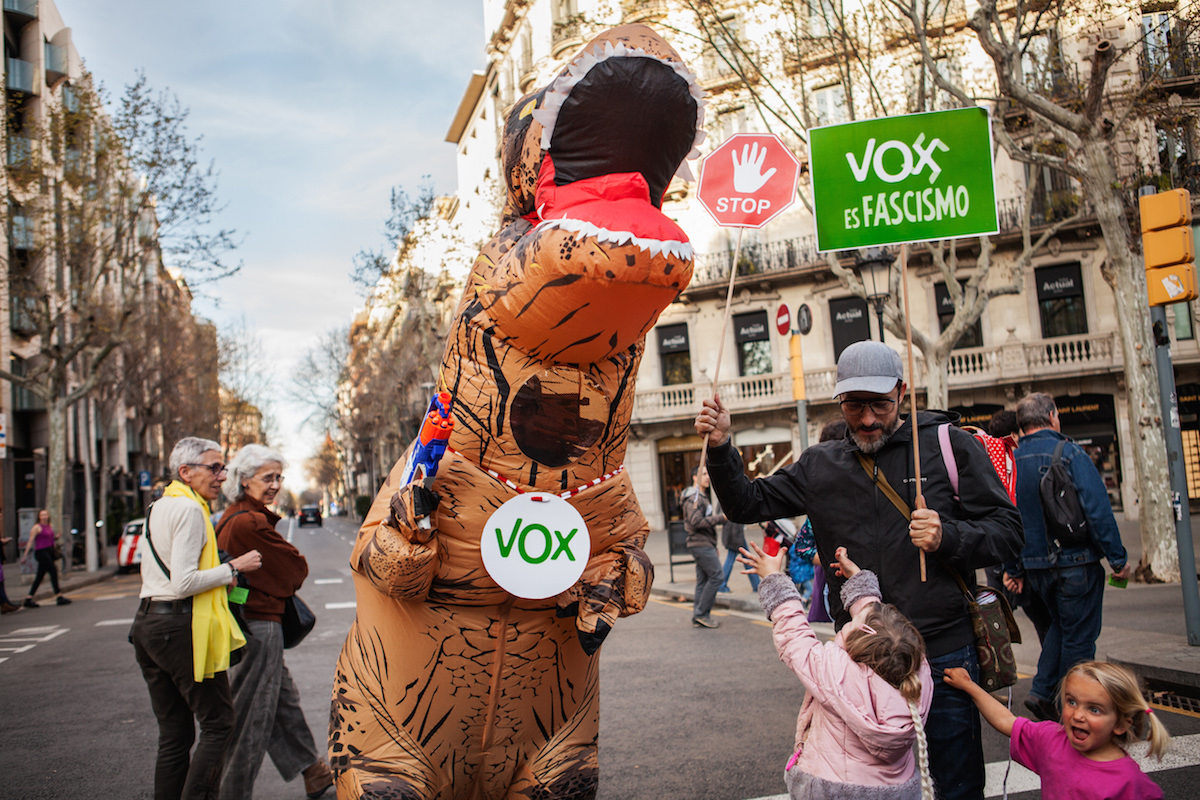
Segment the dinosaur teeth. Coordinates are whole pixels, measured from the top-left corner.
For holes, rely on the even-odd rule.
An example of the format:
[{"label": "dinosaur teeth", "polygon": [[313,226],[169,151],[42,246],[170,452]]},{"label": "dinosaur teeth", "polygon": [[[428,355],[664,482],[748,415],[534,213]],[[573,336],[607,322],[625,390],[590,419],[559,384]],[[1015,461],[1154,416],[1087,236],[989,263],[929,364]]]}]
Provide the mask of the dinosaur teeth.
[{"label": "dinosaur teeth", "polygon": [[631,243],[654,256],[665,254],[680,260],[692,260],[695,254],[691,243],[677,240],[664,240],[639,237],[628,231],[614,231],[596,226],[581,220],[564,218],[542,221],[536,228],[556,228],[586,235],[602,243],[609,243],[621,246]]}]

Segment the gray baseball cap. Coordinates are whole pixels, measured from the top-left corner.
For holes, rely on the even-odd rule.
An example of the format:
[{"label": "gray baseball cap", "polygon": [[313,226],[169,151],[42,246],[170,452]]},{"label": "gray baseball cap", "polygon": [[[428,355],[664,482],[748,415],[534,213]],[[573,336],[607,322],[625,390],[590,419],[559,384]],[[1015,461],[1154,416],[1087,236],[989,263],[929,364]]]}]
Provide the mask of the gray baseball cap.
[{"label": "gray baseball cap", "polygon": [[891,392],[904,377],[902,364],[899,354],[883,343],[869,340],[850,344],[842,353],[837,363],[837,380],[833,394],[837,397],[849,392],[865,392],[884,394]]}]

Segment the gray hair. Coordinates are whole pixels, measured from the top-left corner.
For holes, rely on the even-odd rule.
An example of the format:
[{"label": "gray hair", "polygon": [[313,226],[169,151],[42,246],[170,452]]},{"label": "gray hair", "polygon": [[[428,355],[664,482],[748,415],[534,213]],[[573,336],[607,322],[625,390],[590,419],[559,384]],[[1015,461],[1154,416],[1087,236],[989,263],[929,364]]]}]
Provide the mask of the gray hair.
[{"label": "gray hair", "polygon": [[185,437],[176,443],[169,457],[169,466],[172,479],[180,479],[179,471],[182,466],[198,463],[203,454],[211,450],[221,452],[221,446],[218,442],[198,437]]},{"label": "gray hair", "polygon": [[1022,433],[1052,427],[1052,416],[1058,411],[1054,400],[1048,393],[1036,392],[1027,395],[1019,402],[1016,410],[1018,427]]},{"label": "gray hair", "polygon": [[242,481],[253,477],[265,464],[277,462],[284,468],[287,463],[281,454],[265,446],[257,444],[247,444],[240,449],[227,465],[228,473],[227,479],[221,489],[229,500],[235,502],[241,499],[246,491]]}]

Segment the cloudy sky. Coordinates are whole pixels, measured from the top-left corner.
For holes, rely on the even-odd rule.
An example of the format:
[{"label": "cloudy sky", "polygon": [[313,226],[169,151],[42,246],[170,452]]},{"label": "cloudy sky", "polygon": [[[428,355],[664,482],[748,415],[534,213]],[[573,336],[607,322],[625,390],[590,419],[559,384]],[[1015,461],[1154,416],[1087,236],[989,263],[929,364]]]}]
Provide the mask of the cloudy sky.
[{"label": "cloudy sky", "polygon": [[276,404],[285,453],[295,465],[312,452],[313,439],[296,433],[302,414],[285,401],[294,362],[326,331],[347,323],[361,299],[347,276],[352,258],[360,249],[381,247],[390,187],[399,185],[414,191],[427,174],[440,194],[454,190],[454,147],[443,140],[472,71],[483,67],[482,0],[212,0],[200,3],[161,0],[54,0],[86,65],[115,97],[143,69],[151,87],[171,89],[191,111],[189,129],[220,171],[220,196],[228,203],[219,223],[244,233],[242,273],[209,289],[217,301],[198,300],[196,310],[224,327],[243,317],[258,336],[279,380]]}]

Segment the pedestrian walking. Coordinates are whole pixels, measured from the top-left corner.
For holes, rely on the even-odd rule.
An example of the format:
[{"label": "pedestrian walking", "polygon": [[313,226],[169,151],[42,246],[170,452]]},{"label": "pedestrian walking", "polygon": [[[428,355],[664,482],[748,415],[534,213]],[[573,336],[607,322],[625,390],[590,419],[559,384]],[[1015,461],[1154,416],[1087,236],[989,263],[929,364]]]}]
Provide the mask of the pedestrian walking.
[{"label": "pedestrian walking", "polygon": [[256,778],[267,753],[283,779],[289,782],[302,774],[307,797],[318,798],[334,783],[329,766],[318,754],[314,739],[300,705],[300,695],[285,662],[282,622],[286,600],[300,589],[309,571],[305,557],[275,530],[281,518],[269,509],[282,486],[285,461],[280,454],[262,445],[252,444],[244,446],[230,462],[223,492],[232,503],[225,509],[217,531],[217,545],[232,557],[255,551],[262,554],[262,569],[248,575],[248,596],[242,608],[250,634],[240,662],[228,671],[236,721],[220,791],[221,800],[251,800]]},{"label": "pedestrian walking", "polygon": [[22,564],[26,561],[32,548],[37,567],[35,577],[24,603],[25,608],[37,608],[39,604],[35,603],[34,598],[43,578],[48,574],[57,605],[66,605],[72,602],[61,593],[57,565],[56,551],[57,536],[50,522],[50,517],[47,509],[40,509],[37,514],[37,521],[31,529],[24,553],[21,558]]},{"label": "pedestrian walking", "polygon": [[851,616],[832,642],[821,642],[810,627],[796,587],[782,569],[784,555],[767,556],[755,542],[740,555],[740,561],[761,577],[759,599],[773,626],[773,638],[779,656],[804,684],[806,692],[797,723],[794,753],[786,767],[785,778],[791,798],[871,798],[875,800],[933,800],[933,784],[928,767],[928,749],[924,726],[932,701],[934,685],[921,635],[894,605],[882,603],[878,579],[873,572],[859,569],[843,548],[836,549],[837,573],[846,579],[841,588],[842,601]]},{"label": "pedestrian walking", "polygon": [[[1016,494],[1024,530],[1024,545],[1018,561],[1005,567],[1008,587],[1020,595],[1027,582],[1049,612],[1051,622],[1043,638],[1037,673],[1025,704],[1039,720],[1057,719],[1059,713],[1052,701],[1066,672],[1075,664],[1094,659],[1096,642],[1101,630],[1105,573],[1100,561],[1106,557],[1116,578],[1127,578],[1130,570],[1106,488],[1090,456],[1061,433],[1058,411],[1052,397],[1044,393],[1033,393],[1020,400],[1016,411],[1021,434],[1017,454]],[[1086,532],[1082,540],[1070,544],[1048,533],[1040,485],[1057,452],[1066,468],[1087,521]]]},{"label": "pedestrian walking", "polygon": [[[918,412],[922,484],[920,494],[914,489],[914,420],[899,413],[907,388],[899,355],[881,342],[861,341],[847,347],[838,360],[835,389],[848,430],[846,438],[809,446],[796,461],[772,475],[749,480],[737,451],[730,446],[730,415],[717,396],[705,401],[694,425],[698,434],[708,438],[711,481],[727,517],[744,523],[808,514],[830,587],[829,600],[837,628],[848,624],[851,616],[838,597],[843,580],[829,571],[836,548],[844,546],[880,578],[883,601],[894,604],[921,632],[935,677],[954,665],[979,673],[974,631],[958,582],[971,583],[976,569],[1013,560],[1022,546],[1020,518],[981,444],[970,434],[952,426],[945,430],[958,470],[958,493],[954,490],[939,443],[938,425],[957,421],[957,414],[931,410]],[[980,717],[969,697],[937,680],[927,727],[931,773],[943,800],[982,800],[985,780]]]},{"label": "pedestrian walking", "polygon": [[[722,526],[722,546],[726,548],[727,553],[723,568],[723,580],[720,592],[731,593],[728,582],[735,566],[737,557],[741,549],[746,546],[745,525],[727,520]],[[759,580],[757,574],[749,574],[748,577],[753,591],[758,592]]]},{"label": "pedestrian walking", "polygon": [[722,581],[722,567],[717,548],[716,526],[726,522],[725,514],[715,514],[708,498],[709,480],[708,471],[695,466],[692,472],[693,484],[682,492],[684,525],[687,534],[687,547],[695,562],[696,580],[692,621],[694,626],[706,628],[718,628],[720,623],[711,618],[711,609]]},{"label": "pedestrian walking", "polygon": [[[221,564],[210,516],[210,502],[218,497],[226,473],[218,442],[188,436],[177,443],[168,458],[173,480],[149,510],[145,535],[141,538],[141,600],[130,635],[160,729],[154,783],[154,800],[209,800],[216,798],[235,719],[227,673],[231,651],[243,647],[244,639],[228,608],[227,589],[236,587],[238,572],[251,572],[261,566],[261,555],[253,550]],[[198,743],[195,729],[199,723]]]},{"label": "pedestrian walking", "polygon": [[1160,787],[1147,777],[1126,750],[1135,739],[1149,741],[1149,755],[1160,760],[1169,743],[1169,734],[1143,696],[1133,673],[1113,663],[1091,661],[1076,665],[1067,673],[1060,692],[1062,711],[1057,720],[1035,722],[1018,716],[973,681],[964,669],[947,669],[944,680],[968,693],[991,726],[1010,738],[1010,757],[1040,776],[1042,797],[1058,800],[1155,800],[1164,796]]}]

